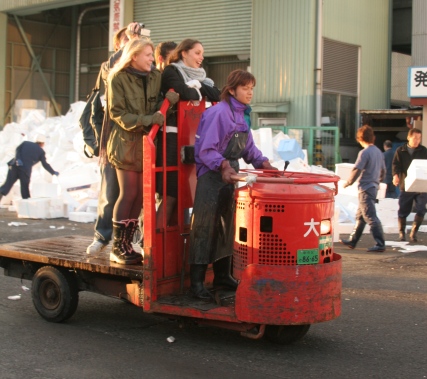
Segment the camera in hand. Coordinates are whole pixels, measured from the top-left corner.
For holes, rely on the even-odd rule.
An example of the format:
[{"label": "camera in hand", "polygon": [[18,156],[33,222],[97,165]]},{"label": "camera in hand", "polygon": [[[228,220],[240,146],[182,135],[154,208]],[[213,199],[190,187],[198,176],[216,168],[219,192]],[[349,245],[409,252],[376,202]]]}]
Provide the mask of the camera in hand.
[{"label": "camera in hand", "polygon": [[137,33],[141,36],[148,37],[150,37],[150,30],[145,28],[145,24],[143,23],[139,23],[140,29],[139,28],[139,33]]}]

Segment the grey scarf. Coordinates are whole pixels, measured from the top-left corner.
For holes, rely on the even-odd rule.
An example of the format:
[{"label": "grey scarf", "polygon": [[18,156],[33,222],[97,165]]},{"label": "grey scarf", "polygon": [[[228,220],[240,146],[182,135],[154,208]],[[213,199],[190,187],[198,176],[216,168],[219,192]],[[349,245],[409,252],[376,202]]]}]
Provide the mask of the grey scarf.
[{"label": "grey scarf", "polygon": [[212,79],[206,77],[206,73],[204,69],[202,68],[192,68],[185,65],[181,59],[180,61],[172,63],[171,64],[175,66],[179,71],[183,77],[186,83],[190,81],[191,80],[197,80],[206,85],[212,87],[214,86],[214,83]]}]

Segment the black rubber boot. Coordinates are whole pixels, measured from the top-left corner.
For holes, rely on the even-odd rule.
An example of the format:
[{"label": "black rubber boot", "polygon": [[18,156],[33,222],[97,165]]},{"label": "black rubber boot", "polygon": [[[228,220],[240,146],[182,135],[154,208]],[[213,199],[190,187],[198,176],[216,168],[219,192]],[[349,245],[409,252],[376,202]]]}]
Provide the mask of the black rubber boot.
[{"label": "black rubber boot", "polygon": [[213,295],[205,288],[204,284],[207,267],[209,265],[203,264],[190,264],[190,277],[191,285],[190,289],[193,297],[198,299],[210,301],[214,299]]},{"label": "black rubber boot", "polygon": [[112,249],[110,253],[110,261],[125,265],[130,264],[134,264],[138,263],[137,257],[128,253],[127,249],[126,242],[126,235],[127,221],[113,221],[113,245]]},{"label": "black rubber boot", "polygon": [[362,234],[366,224],[364,221],[357,221],[353,230],[348,240],[340,240],[341,243],[345,245],[351,249],[355,249],[356,245]]},{"label": "black rubber boot", "polygon": [[406,218],[402,218],[400,217],[398,218],[399,236],[399,241],[406,241],[405,232],[406,234]]},{"label": "black rubber boot", "polygon": [[416,235],[419,229],[419,228],[423,221],[424,217],[423,217],[416,215],[415,215],[411,230],[410,235],[410,240],[413,242],[417,242],[417,240]]},{"label": "black rubber boot", "polygon": [[139,227],[138,219],[129,219],[127,223],[126,234],[125,245],[126,243],[126,248],[129,254],[135,256],[139,261],[140,263],[143,259],[142,254],[134,250],[132,244],[134,236],[136,231]]},{"label": "black rubber boot", "polygon": [[225,287],[229,289],[236,290],[239,283],[231,276],[231,269],[232,255],[224,258],[220,259],[213,263],[214,277],[213,283],[214,287]]},{"label": "black rubber boot", "polygon": [[370,228],[371,232],[376,242],[376,245],[372,247],[367,249],[368,252],[384,252],[385,250],[385,244],[382,226],[381,227],[381,224]]}]

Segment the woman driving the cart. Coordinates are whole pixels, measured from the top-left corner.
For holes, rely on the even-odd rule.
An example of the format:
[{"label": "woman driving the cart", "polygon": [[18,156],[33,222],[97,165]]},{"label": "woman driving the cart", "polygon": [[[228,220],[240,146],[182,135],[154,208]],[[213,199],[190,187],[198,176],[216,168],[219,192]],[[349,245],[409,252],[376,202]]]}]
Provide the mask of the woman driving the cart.
[{"label": "woman driving the cart", "polygon": [[192,217],[190,239],[190,268],[191,290],[193,296],[203,300],[212,300],[212,295],[204,286],[205,274],[209,263],[213,263],[214,279],[213,284],[216,288],[223,287],[235,290],[238,283],[231,275],[231,265],[234,235],[233,217],[234,213],[234,188],[235,180],[231,177],[239,171],[238,159],[242,158],[256,168],[276,170],[262,153],[255,145],[250,130],[250,105],[256,80],[252,74],[243,70],[235,70],[229,74],[221,95],[221,102],[205,111],[200,121],[196,135],[195,148],[195,158],[198,178]]}]

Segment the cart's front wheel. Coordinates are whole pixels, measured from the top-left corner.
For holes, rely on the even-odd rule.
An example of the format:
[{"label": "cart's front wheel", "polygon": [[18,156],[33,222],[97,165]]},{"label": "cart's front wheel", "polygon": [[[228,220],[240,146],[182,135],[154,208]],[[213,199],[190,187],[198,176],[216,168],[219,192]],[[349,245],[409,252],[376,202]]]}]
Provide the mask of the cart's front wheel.
[{"label": "cart's front wheel", "polygon": [[77,308],[79,296],[77,283],[72,274],[66,271],[61,271],[54,267],[50,266],[44,266],[37,271],[32,280],[32,295],[33,303],[38,313],[46,320],[52,322],[61,322],[69,318],[73,315]]},{"label": "cart's front wheel", "polygon": [[303,338],[310,328],[310,324],[306,325],[288,325],[284,326],[272,325],[267,325],[265,332],[265,337],[272,342],[283,345],[288,344],[295,342],[300,339]]}]

